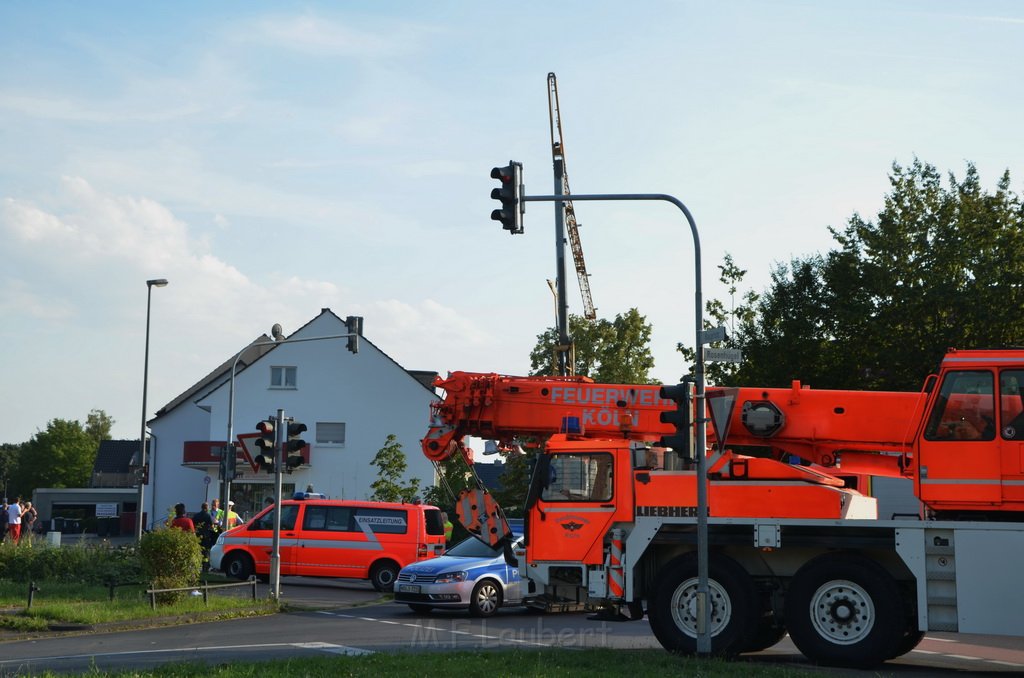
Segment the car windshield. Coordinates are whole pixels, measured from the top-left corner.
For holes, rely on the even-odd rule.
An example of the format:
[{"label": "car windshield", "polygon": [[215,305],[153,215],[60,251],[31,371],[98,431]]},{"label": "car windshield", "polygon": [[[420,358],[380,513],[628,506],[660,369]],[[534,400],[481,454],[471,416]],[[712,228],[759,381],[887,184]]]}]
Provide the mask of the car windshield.
[{"label": "car windshield", "polygon": [[449,556],[473,558],[492,558],[498,556],[502,551],[492,548],[476,537],[469,537],[450,548],[446,550],[445,555]]}]

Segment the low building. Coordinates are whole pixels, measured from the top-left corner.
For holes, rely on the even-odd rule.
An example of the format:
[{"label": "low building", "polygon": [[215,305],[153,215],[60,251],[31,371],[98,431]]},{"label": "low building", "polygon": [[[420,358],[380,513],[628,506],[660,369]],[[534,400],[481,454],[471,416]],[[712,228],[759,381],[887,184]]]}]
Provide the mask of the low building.
[{"label": "low building", "polygon": [[[220,495],[219,454],[229,436],[239,445],[236,461],[238,475],[231,485],[231,498],[242,517],[254,514],[274,493],[274,475],[259,470],[254,460],[257,423],[283,410],[285,415],[309,427],[302,437],[309,445],[303,451],[304,463],[283,478],[284,496],[311,486],[332,498],[365,499],[372,494],[371,484],[379,476],[371,461],[392,433],[405,453],[408,465],[404,480],[418,478],[424,488],[436,483],[433,465],[421,454],[419,442],[428,428],[430,403],[437,398],[431,384],[436,373],[407,371],[363,335],[359,337],[357,354],[347,350],[345,321],[325,307],[318,316],[286,338],[262,336],[161,409],[151,421],[150,481],[143,501],[149,516],[161,516],[181,501],[191,513],[203,503]],[[237,362],[234,380],[231,376],[232,365]]]}]

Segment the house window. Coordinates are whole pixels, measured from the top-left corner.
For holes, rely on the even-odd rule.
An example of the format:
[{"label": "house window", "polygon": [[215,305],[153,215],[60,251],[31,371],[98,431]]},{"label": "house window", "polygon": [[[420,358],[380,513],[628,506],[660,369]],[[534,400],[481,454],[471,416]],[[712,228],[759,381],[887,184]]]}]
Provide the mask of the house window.
[{"label": "house window", "polygon": [[326,445],[343,445],[345,441],[345,430],[346,424],[342,422],[317,422],[316,427],[316,443]]},{"label": "house window", "polygon": [[271,366],[271,377],[270,388],[287,389],[295,389],[297,386],[297,368],[293,366]]}]

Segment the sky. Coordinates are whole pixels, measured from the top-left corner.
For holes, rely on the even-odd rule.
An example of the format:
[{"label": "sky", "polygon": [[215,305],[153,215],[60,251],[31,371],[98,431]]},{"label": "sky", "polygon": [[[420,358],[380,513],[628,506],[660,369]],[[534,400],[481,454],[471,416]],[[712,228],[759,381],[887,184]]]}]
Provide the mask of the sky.
[{"label": "sky", "polygon": [[[854,213],[873,219],[883,205],[891,166],[921,160],[960,177],[972,162],[989,190],[1007,169],[1019,194],[1023,172],[1024,3],[1005,1],[588,1],[496,3],[390,1],[69,2],[9,0],[0,4],[0,359],[0,442],[24,443],[54,418],[84,420],[92,408],[114,417],[113,438],[137,439],[141,421],[148,278],[171,281],[152,293],[147,417],[277,322],[289,335],[329,306],[338,316],[363,315],[365,337],[407,369],[525,374],[537,335],[554,324],[554,301],[546,280],[555,278],[554,206],[529,202],[522,235],[511,236],[490,218],[491,167],[520,160],[528,196],[553,193],[547,74],[556,72],[570,190],[574,193],[668,193],[687,204],[700,232],[704,298],[727,298],[716,269],[727,252],[747,274],[741,289],[764,290],[774,266],[832,248],[829,226],[841,228]],[[694,340],[694,243],[681,212],[666,202],[576,202],[575,208],[595,306],[609,320],[635,306],[652,325],[653,378],[674,383],[687,369],[675,347]],[[583,306],[570,262],[569,312],[580,314]]]}]

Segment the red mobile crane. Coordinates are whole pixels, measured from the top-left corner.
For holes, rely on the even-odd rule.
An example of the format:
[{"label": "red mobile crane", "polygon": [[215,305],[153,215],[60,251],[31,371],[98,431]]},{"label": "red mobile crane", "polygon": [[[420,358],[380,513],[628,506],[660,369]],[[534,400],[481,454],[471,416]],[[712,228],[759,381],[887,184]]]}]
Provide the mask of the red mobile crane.
[{"label": "red mobile crane", "polygon": [[[791,388],[707,389],[714,426],[709,436],[709,551],[712,652],[723,656],[765,649],[788,632],[799,649],[811,659],[825,664],[869,666],[910,652],[928,630],[1024,636],[1019,568],[1024,559],[1024,350],[950,351],[920,393],[813,390],[795,382]],[[697,633],[696,478],[690,458],[651,444],[675,429],[659,420],[675,403],[661,397],[658,386],[597,384],[584,377],[515,377],[457,372],[437,381],[446,396],[433,406],[432,426],[423,441],[424,454],[437,462],[458,453],[467,434],[509,442],[520,436],[549,436],[535,466],[526,502],[526,563],[520,563],[524,581],[534,598],[623,608],[636,620],[646,608],[655,637],[670,651],[695,653]],[[847,487],[838,476],[854,472],[910,478],[921,505],[921,519],[879,520],[875,500]]]}]

